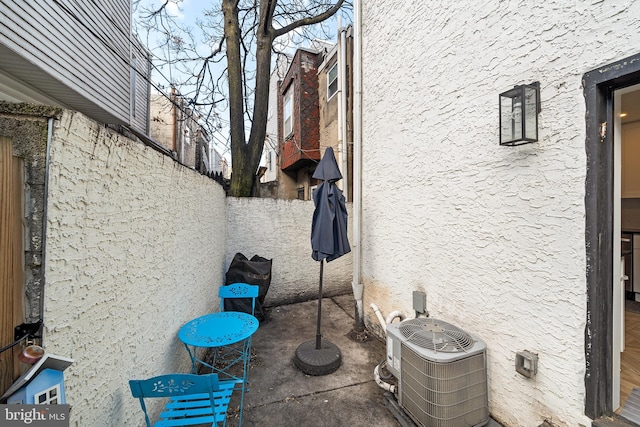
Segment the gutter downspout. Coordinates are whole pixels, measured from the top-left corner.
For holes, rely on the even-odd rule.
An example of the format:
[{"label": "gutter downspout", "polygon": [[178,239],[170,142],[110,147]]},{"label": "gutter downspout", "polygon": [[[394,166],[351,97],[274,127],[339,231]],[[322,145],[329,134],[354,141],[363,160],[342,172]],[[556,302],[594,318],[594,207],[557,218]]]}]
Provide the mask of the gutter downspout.
[{"label": "gutter downspout", "polygon": [[353,278],[352,287],[356,304],[355,311],[355,322],[357,331],[364,329],[363,288],[361,281],[361,240],[362,170],[362,137],[361,133],[362,125],[362,74],[361,31],[362,27],[361,16],[361,0],[353,0],[354,16],[353,64],[353,81],[354,89],[353,112],[353,136],[354,140],[353,169],[353,242]]},{"label": "gutter downspout", "polygon": [[346,53],[346,31],[342,27],[340,18],[338,16],[340,37],[339,46],[339,72],[338,79],[339,89],[338,116],[338,137],[341,142],[340,153],[341,151],[341,168],[343,177],[342,184],[346,200],[349,201],[348,155],[347,118],[347,102],[346,79],[347,56]]}]

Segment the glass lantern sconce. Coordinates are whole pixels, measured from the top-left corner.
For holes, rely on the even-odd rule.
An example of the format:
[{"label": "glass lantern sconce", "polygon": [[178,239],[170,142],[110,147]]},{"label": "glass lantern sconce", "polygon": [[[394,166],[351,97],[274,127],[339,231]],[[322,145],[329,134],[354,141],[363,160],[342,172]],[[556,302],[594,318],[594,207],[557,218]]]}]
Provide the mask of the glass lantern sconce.
[{"label": "glass lantern sconce", "polygon": [[540,111],[540,82],[534,82],[527,85],[519,85],[499,95],[500,135],[500,145],[507,146],[515,146],[534,142],[538,141],[538,114]]}]

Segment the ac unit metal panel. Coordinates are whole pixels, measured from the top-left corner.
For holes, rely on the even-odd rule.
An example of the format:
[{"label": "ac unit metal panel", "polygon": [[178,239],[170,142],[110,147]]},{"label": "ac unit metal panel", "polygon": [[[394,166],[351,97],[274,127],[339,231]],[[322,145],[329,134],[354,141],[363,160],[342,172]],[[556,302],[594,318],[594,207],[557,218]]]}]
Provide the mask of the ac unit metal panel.
[{"label": "ac unit metal panel", "polygon": [[402,352],[401,375],[402,379],[399,392],[399,404],[419,426],[430,427],[468,427],[485,425],[489,420],[485,351],[451,362],[437,362],[427,359],[403,344]]},{"label": "ac unit metal panel", "polygon": [[439,361],[454,361],[484,349],[487,345],[481,340],[472,336],[461,330],[459,331],[471,338],[462,351],[452,352],[439,351],[432,349],[419,346],[425,343],[424,334],[412,342],[405,334],[407,329],[407,325],[414,327],[421,325],[425,331],[429,330],[435,325],[445,325],[449,328],[458,328],[445,322],[431,318],[419,318],[417,319],[412,319],[397,323],[391,323],[386,325],[387,343],[387,369],[399,380],[401,380],[401,343],[411,348],[415,351],[423,355],[423,357]]},{"label": "ac unit metal panel", "polygon": [[[420,427],[477,427],[485,425],[489,421],[487,375],[486,370],[486,345],[483,341],[448,323],[431,318],[420,318],[387,325],[387,370],[398,379],[398,403]],[[446,342],[451,336],[454,341]]]},{"label": "ac unit metal panel", "polygon": [[401,338],[398,334],[398,329],[391,324],[387,326],[387,359],[386,364],[387,370],[399,380],[401,375],[400,368],[401,358]]}]

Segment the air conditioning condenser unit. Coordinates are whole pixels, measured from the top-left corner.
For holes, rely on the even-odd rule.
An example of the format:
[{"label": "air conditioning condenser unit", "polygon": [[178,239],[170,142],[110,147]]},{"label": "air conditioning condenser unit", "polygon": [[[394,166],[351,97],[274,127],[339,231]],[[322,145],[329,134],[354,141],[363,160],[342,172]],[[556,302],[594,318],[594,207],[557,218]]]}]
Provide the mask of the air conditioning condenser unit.
[{"label": "air conditioning condenser unit", "polygon": [[398,379],[397,399],[399,405],[412,420],[421,427],[477,427],[486,425],[489,421],[487,376],[486,363],[486,343],[455,326],[443,321],[431,318],[417,318],[395,323],[387,324],[387,370]]}]

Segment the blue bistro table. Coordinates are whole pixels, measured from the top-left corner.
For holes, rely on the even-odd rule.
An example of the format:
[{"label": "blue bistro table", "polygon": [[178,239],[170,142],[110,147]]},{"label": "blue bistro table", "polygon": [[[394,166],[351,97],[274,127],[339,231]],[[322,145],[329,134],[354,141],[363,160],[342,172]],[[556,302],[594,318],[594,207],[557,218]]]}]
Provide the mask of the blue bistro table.
[{"label": "blue bistro table", "polygon": [[[197,374],[197,368],[199,364],[209,367],[215,373],[238,381],[241,385],[240,422],[241,423],[244,394],[247,384],[249,364],[251,353],[251,337],[258,330],[259,322],[253,315],[241,312],[225,311],[205,315],[192,320],[181,327],[178,334],[179,339],[184,343],[192,362],[192,372]],[[212,364],[197,357],[197,348],[214,349]],[[240,374],[230,372],[231,368],[239,362],[242,362],[242,370]]]}]

